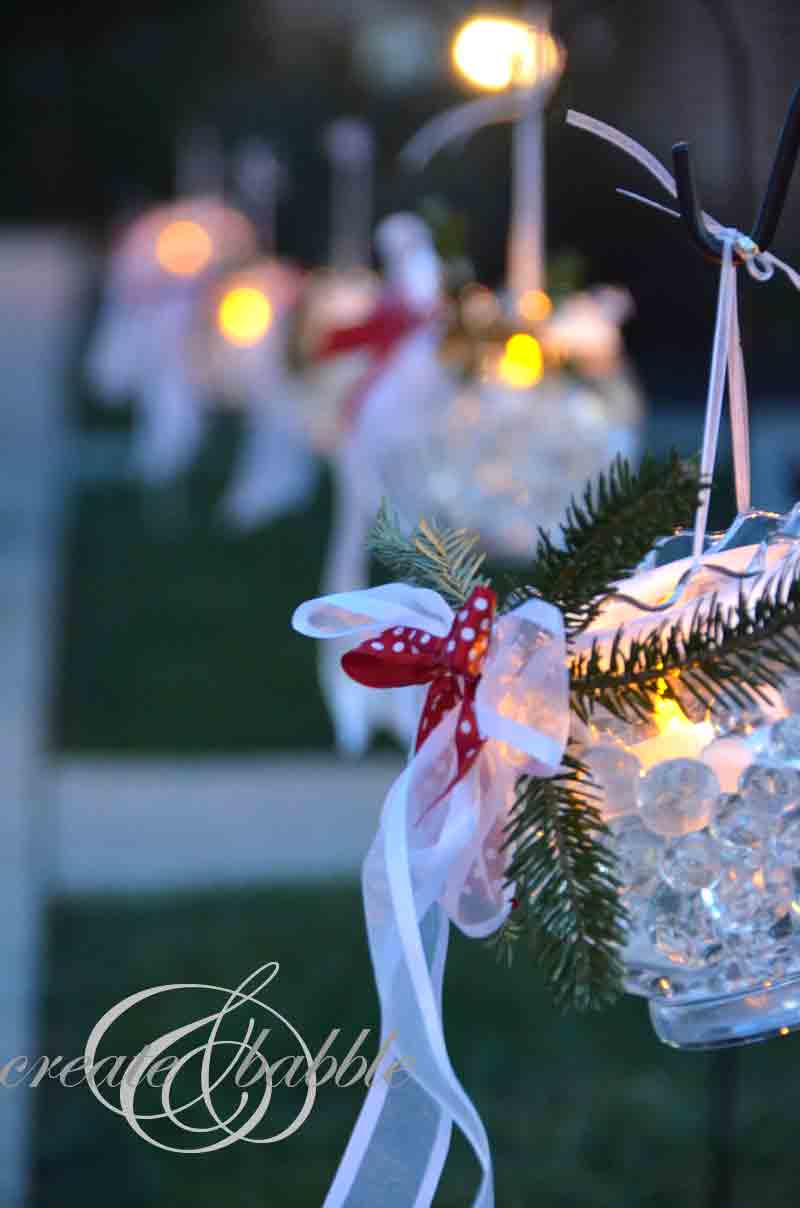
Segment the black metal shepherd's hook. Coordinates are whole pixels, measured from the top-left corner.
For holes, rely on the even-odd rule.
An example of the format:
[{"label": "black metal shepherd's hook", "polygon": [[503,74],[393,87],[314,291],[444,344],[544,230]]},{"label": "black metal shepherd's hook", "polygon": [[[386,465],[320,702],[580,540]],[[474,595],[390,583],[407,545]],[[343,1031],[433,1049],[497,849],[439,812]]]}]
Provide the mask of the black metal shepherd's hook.
[{"label": "black metal shepherd's hook", "polygon": [[[750,238],[760,251],[768,250],[775,235],[784,206],[795,165],[800,151],[800,85],[792,97],[778,144],[769,180],[760,211]],[[692,240],[703,254],[717,262],[721,260],[723,243],[707,227],[702,215],[702,207],[698,197],[688,142],[679,142],[673,148],[673,160],[679,208]]]}]

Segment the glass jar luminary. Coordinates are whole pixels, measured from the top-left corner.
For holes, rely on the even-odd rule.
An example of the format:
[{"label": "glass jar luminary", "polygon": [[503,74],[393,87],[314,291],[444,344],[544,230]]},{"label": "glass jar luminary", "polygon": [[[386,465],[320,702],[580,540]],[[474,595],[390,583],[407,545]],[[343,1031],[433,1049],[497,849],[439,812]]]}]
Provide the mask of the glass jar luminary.
[{"label": "glass jar luminary", "polygon": [[[780,693],[768,690],[760,704],[710,710],[698,703],[675,675],[661,681],[651,718],[629,724],[599,708],[575,737],[601,798],[601,810],[608,827],[629,922],[624,953],[625,989],[648,999],[654,1028],[661,1040],[680,1048],[705,1048],[756,1041],[800,1028],[800,675],[783,676]],[[710,546],[697,566],[689,558],[652,565],[621,585],[577,644],[579,654],[594,645],[607,658],[615,634],[622,627],[622,653],[660,627],[680,623],[684,630],[719,603],[736,611],[742,590],[749,606],[785,591],[798,574],[798,507],[785,518],[755,512],[739,519],[726,536]],[[766,529],[768,533],[759,544],[738,545]]]},{"label": "glass jar luminary", "polygon": [[524,560],[535,546],[540,527],[550,530],[558,524],[579,482],[593,477],[619,454],[631,457],[638,452],[642,400],[634,381],[623,374],[601,383],[582,381],[569,373],[546,373],[536,384],[515,386],[495,375],[463,383],[444,398],[437,395],[416,427],[382,451],[379,468],[385,493],[403,518],[434,514],[455,527],[463,526],[480,533],[482,547],[494,557],[513,562]]}]

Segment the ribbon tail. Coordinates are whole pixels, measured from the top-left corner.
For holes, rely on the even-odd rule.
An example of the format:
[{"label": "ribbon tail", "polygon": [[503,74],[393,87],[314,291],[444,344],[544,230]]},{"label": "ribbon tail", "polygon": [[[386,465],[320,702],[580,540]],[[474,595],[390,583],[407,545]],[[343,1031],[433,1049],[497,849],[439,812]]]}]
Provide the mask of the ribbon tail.
[{"label": "ribbon tail", "polygon": [[748,397],[738,316],[736,292],[734,287],[728,356],[728,389],[732,436],[732,445],[737,509],[739,513],[747,512],[751,505],[751,478],[749,432]]},{"label": "ribbon tail", "polygon": [[388,1086],[379,1073],[374,1080],[323,1208],[412,1208],[430,1208],[446,1156],[452,1124],[456,1122],[475,1152],[483,1176],[472,1208],[494,1208],[490,1150],[484,1126],[452,1069],[443,1034],[441,997],[449,921],[439,901],[451,867],[473,835],[476,820],[470,812],[449,808],[435,843],[411,849],[409,841],[419,804],[413,787],[421,765],[431,767],[452,740],[452,733],[436,733],[393,785],[385,803],[381,829],[364,865],[363,886],[371,952],[382,1011],[382,1036],[392,1038],[391,1052],[405,1064],[401,1084]]},{"label": "ribbon tail", "polygon": [[[425,1208],[432,1203],[448,1153],[452,1131],[452,1117],[439,1109],[426,1091],[412,1078],[401,1072],[386,1076],[394,1061],[402,1061],[403,1055],[395,1040],[387,1051],[383,1065],[372,1082],[323,1208],[372,1208],[378,1203],[387,1208]],[[436,906],[428,913],[420,929],[431,979],[440,1007],[445,959],[448,943],[449,923],[443,911]],[[382,1037],[391,1035],[383,1021]]]},{"label": "ribbon tail", "polygon": [[[707,398],[700,472],[703,483],[710,483],[715,461],[725,387],[736,281],[730,240],[724,240],[711,368]],[[701,492],[701,500],[696,512],[693,547],[693,556],[695,560],[699,559],[703,552],[710,500],[710,485],[703,485]]]}]

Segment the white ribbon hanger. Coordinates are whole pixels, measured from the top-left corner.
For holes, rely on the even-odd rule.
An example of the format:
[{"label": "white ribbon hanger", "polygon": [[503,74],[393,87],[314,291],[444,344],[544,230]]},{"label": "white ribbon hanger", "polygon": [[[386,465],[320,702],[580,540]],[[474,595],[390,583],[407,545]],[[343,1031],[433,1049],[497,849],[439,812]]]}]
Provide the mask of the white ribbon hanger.
[{"label": "white ribbon hanger", "polygon": [[[695,519],[693,557],[696,564],[703,555],[710,498],[726,383],[728,389],[737,508],[740,514],[749,510],[751,505],[748,399],[739,325],[735,252],[753,279],[760,282],[771,280],[776,268],[786,275],[796,289],[800,290],[800,274],[769,252],[762,252],[748,236],[736,229],[724,227],[704,212],[701,217],[708,229],[721,240],[722,257],[711,365],[707,394],[700,472],[703,487]],[[587,131],[611,143],[639,162],[661,185],[670,196],[677,197],[677,187],[673,177],[654,156],[633,139],[605,123],[569,109],[566,120],[568,124]],[[619,190],[625,195],[676,217],[681,216],[673,210],[626,190]]]}]

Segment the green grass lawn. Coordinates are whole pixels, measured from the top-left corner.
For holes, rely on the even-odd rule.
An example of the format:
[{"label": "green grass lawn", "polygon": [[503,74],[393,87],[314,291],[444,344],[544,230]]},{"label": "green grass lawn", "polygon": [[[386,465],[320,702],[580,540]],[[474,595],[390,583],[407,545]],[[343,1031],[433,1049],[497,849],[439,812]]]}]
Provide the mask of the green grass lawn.
[{"label": "green grass lawn", "polygon": [[[509,972],[498,966],[485,946],[453,937],[446,981],[446,1026],[452,1060],[488,1127],[496,1164],[497,1208],[705,1208],[707,1201],[706,1083],[710,1058],[704,1054],[679,1054],[660,1045],[652,1034],[643,1003],[629,998],[605,1014],[589,1017],[559,1016],[523,958]],[[377,1028],[377,1012],[357,890],[244,891],[161,898],[75,900],[54,905],[50,912],[48,979],[44,1001],[41,1052],[77,1056],[98,1017],[127,993],[167,982],[201,982],[234,987],[259,964],[278,959],[282,971],[269,991],[269,1002],[289,1018],[314,1052],[334,1026],[353,1039],[363,1027]],[[124,1122],[97,1104],[86,1088],[66,1089],[54,1082],[27,1092],[35,1101],[37,1158],[32,1208],[75,1208],[104,1203],[120,1208],[318,1208],[357,1113],[362,1091],[322,1087],[311,1115],[297,1134],[276,1146],[237,1144],[218,1153],[191,1158],[161,1152],[135,1136]],[[800,1040],[794,1037],[742,1050],[734,1208],[781,1208],[796,1203],[800,1174],[795,1115],[800,1107]],[[468,1148],[460,1141],[453,1147],[436,1208],[467,1208],[474,1187],[474,1169]],[[207,1012],[205,996],[195,1007],[182,1000],[176,1016],[165,1001],[152,1016],[154,1034]],[[129,1037],[131,1054],[146,1040],[140,1029]]]},{"label": "green grass lawn", "polygon": [[311,506],[244,537],[222,527],[216,510],[229,474],[237,435],[234,422],[218,422],[200,460],[182,485],[149,493],[132,483],[96,484],[74,493],[69,521],[61,654],[52,725],[52,745],[63,750],[151,751],[242,751],[330,745],[331,732],[316,686],[315,644],[293,633],[289,620],[297,603],[317,593],[329,514],[329,488],[324,480]]}]

